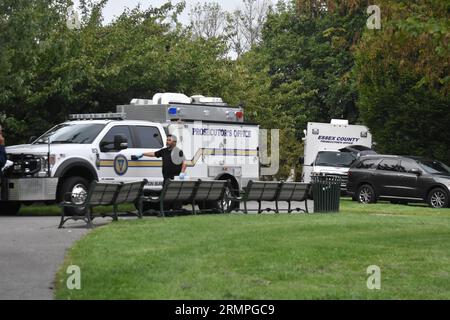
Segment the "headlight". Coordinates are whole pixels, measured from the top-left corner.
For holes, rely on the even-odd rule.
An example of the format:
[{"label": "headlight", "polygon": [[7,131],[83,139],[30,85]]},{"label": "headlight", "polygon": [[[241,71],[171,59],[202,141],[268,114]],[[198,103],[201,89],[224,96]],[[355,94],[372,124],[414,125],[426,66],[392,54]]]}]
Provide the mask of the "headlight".
[{"label": "headlight", "polygon": [[41,157],[39,158],[40,164],[40,169],[38,175],[38,177],[44,177],[48,176],[49,162],[50,159],[50,171],[51,170],[55,162],[55,155],[50,155],[50,158],[49,160],[47,156]]}]

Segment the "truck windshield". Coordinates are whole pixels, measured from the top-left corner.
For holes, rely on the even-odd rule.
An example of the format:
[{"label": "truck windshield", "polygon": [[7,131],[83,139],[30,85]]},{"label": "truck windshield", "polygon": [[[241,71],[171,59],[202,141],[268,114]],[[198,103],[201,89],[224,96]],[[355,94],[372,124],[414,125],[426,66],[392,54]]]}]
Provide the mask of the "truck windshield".
[{"label": "truck windshield", "polygon": [[50,138],[50,144],[89,144],[93,142],[93,141],[105,126],[106,125],[102,124],[64,123],[56,126],[51,129],[44,134],[33,142],[33,144],[45,144],[49,143],[48,139]]},{"label": "truck windshield", "polygon": [[421,159],[416,161],[422,166],[425,171],[431,174],[444,174],[449,175],[450,173],[450,167],[439,161],[435,160],[433,160]]},{"label": "truck windshield", "polygon": [[315,164],[317,166],[323,166],[344,167],[350,167],[356,159],[356,158],[352,153],[348,152],[329,152],[325,151],[323,152],[319,152],[316,159]]}]

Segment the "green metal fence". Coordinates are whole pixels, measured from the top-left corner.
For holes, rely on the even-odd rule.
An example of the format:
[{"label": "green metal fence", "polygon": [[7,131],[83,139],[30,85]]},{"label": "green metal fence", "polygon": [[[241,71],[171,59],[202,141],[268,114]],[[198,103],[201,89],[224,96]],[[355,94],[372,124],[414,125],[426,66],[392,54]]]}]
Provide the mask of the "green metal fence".
[{"label": "green metal fence", "polygon": [[340,201],[341,183],[341,177],[337,176],[312,176],[312,194],[314,202],[314,212],[339,212]]}]

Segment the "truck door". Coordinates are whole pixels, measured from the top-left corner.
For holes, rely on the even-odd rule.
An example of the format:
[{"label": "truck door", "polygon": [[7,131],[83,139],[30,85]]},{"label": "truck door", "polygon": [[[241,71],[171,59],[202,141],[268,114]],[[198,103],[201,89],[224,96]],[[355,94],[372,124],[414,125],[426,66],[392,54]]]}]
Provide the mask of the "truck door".
[{"label": "truck door", "polygon": [[387,158],[389,159],[384,159],[378,164],[376,172],[374,172],[375,185],[378,190],[379,196],[400,196],[399,186],[398,167],[398,159],[391,159]]},{"label": "truck door", "polygon": [[[116,180],[120,181],[135,180],[133,176],[134,172],[130,171],[129,162],[131,158],[131,155],[136,154],[135,143],[129,126],[125,125],[117,125],[109,129],[109,130],[102,139],[99,146],[100,153],[99,154],[99,180],[115,181]],[[114,142],[114,137],[120,135],[127,139],[128,149],[119,150],[115,149]]]},{"label": "truck door", "polygon": [[[164,147],[165,139],[165,134],[159,128],[155,126],[136,125],[131,127],[132,133],[135,138],[134,154],[138,154],[146,152],[154,152],[159,150]],[[137,177],[139,179],[148,179],[150,185],[155,185],[162,184],[163,179],[162,172],[162,159],[151,157],[144,157],[137,161],[130,161],[129,166],[130,173],[133,177]]]}]

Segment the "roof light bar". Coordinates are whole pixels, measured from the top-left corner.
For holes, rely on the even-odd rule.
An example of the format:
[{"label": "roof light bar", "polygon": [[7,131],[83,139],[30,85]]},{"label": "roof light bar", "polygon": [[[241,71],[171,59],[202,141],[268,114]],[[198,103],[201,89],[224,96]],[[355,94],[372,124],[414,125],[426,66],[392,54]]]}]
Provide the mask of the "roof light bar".
[{"label": "roof light bar", "polygon": [[73,114],[69,115],[69,119],[72,120],[122,120],[126,119],[126,114],[124,113],[93,113],[91,114]]}]

